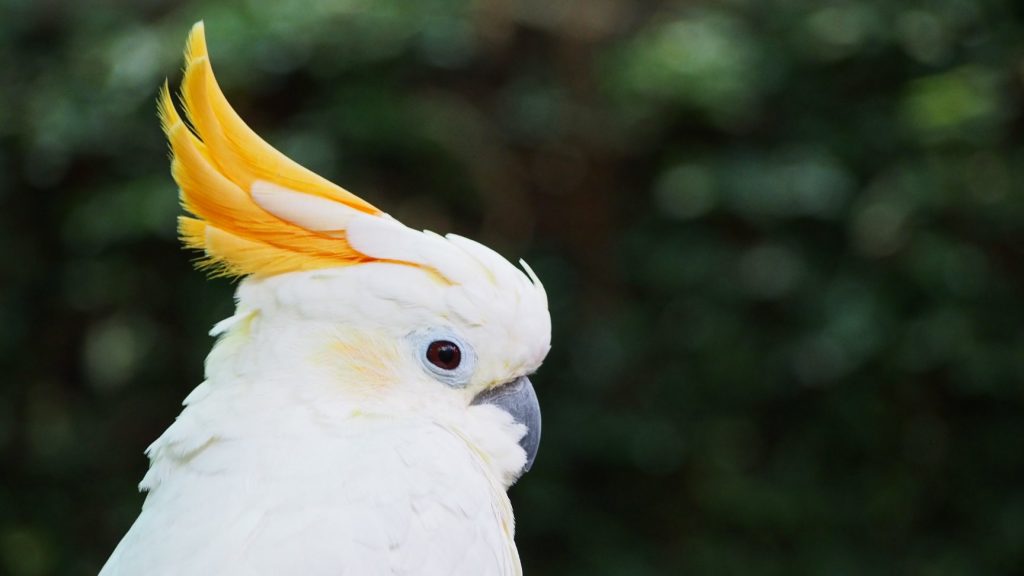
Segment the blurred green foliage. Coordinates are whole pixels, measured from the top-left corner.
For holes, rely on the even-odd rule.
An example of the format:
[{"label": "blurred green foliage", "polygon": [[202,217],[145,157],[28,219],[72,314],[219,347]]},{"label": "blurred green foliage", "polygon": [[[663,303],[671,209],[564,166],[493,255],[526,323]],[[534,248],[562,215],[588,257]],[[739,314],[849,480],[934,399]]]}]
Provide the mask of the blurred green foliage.
[{"label": "blurred green foliage", "polygon": [[564,1],[347,0],[232,2],[3,0],[0,32],[0,247],[8,262],[0,274],[0,350],[6,381],[0,392],[0,443],[4,468],[0,499],[0,572],[17,576],[95,573],[138,512],[144,448],[172,421],[185,394],[201,380],[209,326],[231,312],[231,283],[204,280],[175,242],[176,199],[155,114],[155,93],[165,75],[177,82],[188,25],[204,17],[216,68],[229,97],[257,130],[299,161],[368,198],[412,226],[462,233],[532,262],[551,293],[555,348],[536,380],[545,415],[544,441],[535,470],[512,490],[523,562],[528,574],[818,574],[1001,575],[1024,574],[1024,5],[1015,0],[896,2],[870,0]]}]

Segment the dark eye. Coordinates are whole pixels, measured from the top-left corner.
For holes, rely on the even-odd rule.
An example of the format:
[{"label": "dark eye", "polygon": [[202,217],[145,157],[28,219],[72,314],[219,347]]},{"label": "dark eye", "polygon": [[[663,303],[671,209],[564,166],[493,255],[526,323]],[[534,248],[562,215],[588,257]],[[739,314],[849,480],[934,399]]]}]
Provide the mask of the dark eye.
[{"label": "dark eye", "polygon": [[432,364],[444,370],[454,370],[460,366],[462,354],[460,349],[455,343],[445,340],[438,340],[430,343],[426,353],[427,360]]}]

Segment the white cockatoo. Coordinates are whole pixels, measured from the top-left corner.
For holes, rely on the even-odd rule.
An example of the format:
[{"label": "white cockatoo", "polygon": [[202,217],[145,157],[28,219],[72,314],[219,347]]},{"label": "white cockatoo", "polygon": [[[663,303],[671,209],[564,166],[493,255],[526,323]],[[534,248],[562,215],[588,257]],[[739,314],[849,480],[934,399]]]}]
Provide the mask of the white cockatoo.
[{"label": "white cockatoo", "polygon": [[189,124],[180,118],[165,84],[159,111],[173,153],[172,172],[189,216],[180,218],[180,232],[187,246],[205,251],[205,263],[218,272],[241,277],[235,314],[212,328],[218,339],[206,363],[206,380],[185,398],[182,414],[147,450],[151,465],[140,486],[148,493],[140,515],[102,569],[101,576],[282,575],[508,575],[521,573],[507,488],[532,464],[540,438],[540,412],[529,377],[540,365],[550,347],[550,319],[543,285],[523,262],[525,273],[485,246],[464,238],[412,230],[354,195],[296,164],[258,137],[227,103],[212,72],[201,22],[189,36],[181,99]]}]

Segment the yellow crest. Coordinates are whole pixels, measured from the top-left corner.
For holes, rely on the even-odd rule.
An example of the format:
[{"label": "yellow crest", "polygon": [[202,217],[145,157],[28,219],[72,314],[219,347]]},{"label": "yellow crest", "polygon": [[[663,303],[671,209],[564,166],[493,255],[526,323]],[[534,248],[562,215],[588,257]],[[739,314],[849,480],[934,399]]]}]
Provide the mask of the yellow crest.
[{"label": "yellow crest", "polygon": [[[180,99],[192,129],[185,124],[175,108],[166,82],[159,97],[159,115],[172,152],[172,174],[180,189],[182,206],[195,217],[179,217],[179,232],[186,246],[205,251],[203,264],[224,275],[254,275],[265,276],[295,271],[351,265],[376,260],[355,250],[347,241],[345,229],[308,225],[309,218],[288,219],[286,210],[272,212],[253,195],[262,191],[287,193],[317,210],[353,211],[378,217],[382,212],[362,199],[301,166],[272,147],[249,128],[228,103],[219,87],[210,65],[203,25],[200,21],[192,29],[186,49],[186,64]],[[334,217],[333,223],[345,221]]]}]

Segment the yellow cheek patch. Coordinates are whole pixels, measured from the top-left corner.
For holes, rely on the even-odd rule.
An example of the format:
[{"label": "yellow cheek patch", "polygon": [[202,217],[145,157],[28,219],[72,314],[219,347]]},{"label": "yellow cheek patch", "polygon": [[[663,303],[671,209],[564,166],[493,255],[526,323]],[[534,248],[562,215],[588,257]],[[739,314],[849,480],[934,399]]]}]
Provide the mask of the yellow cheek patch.
[{"label": "yellow cheek patch", "polygon": [[340,334],[313,360],[329,367],[333,374],[336,382],[346,387],[346,391],[358,393],[364,392],[370,395],[379,395],[382,388],[387,388],[401,379],[398,368],[403,365],[401,353],[395,343],[385,338],[375,338],[364,333]]},{"label": "yellow cheek patch", "polygon": [[294,271],[351,265],[376,260],[353,249],[346,239],[344,230],[311,230],[278,217],[262,208],[253,198],[253,186],[258,182],[268,182],[289,190],[323,199],[365,214],[380,216],[382,212],[362,199],[301,166],[272,147],[248,127],[228,103],[217,82],[210,64],[202,22],[193,27],[186,50],[186,62],[181,98],[191,129],[177,112],[166,84],[160,92],[159,115],[172,152],[172,174],[180,189],[182,206],[195,218],[180,217],[179,232],[186,246],[204,251],[207,257],[202,264],[223,275],[271,275]]}]

